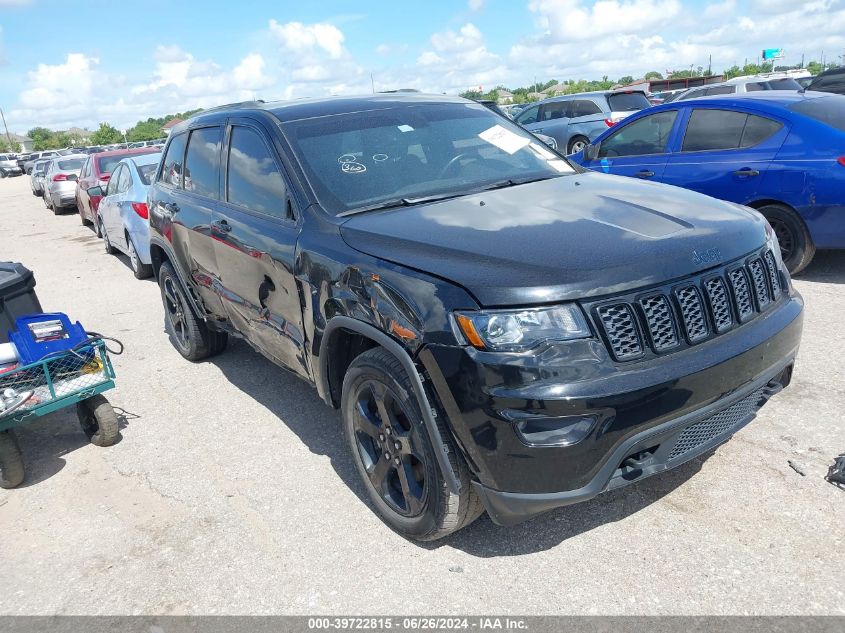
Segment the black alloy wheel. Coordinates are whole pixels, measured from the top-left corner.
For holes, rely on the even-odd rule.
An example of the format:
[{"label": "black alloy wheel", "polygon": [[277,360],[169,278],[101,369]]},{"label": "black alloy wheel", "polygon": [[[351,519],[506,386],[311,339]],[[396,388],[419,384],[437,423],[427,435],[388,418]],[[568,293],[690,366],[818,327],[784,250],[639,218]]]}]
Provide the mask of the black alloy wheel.
[{"label": "black alloy wheel", "polygon": [[415,517],[422,513],[428,490],[425,463],[426,458],[418,437],[419,427],[411,423],[412,418],[399,399],[387,385],[374,380],[368,380],[358,385],[355,395],[355,406],[353,424],[358,455],[372,485],[377,493],[392,510],[404,517]]},{"label": "black alloy wheel", "polygon": [[180,289],[176,289],[174,278],[169,276],[164,279],[162,290],[164,300],[166,317],[171,328],[172,333],[179,347],[184,350],[190,349],[190,336],[188,326],[186,320],[186,308]]}]

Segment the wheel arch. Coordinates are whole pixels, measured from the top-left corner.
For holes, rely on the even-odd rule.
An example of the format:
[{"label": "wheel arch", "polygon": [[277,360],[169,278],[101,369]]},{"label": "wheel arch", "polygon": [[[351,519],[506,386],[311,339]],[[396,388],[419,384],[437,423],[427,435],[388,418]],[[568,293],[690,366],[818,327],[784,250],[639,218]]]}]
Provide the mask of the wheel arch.
[{"label": "wheel arch", "polygon": [[159,240],[151,239],[150,244],[150,254],[154,277],[158,280],[159,273],[162,265],[167,261],[173,269],[185,295],[188,299],[191,308],[196,316],[201,319],[205,320],[206,312],[200,304],[191,289],[181,268],[178,264],[177,259],[169,249]]},{"label": "wheel arch", "polygon": [[[451,491],[456,494],[460,494],[461,484],[447,456],[449,449],[443,439],[435,419],[436,411],[431,405],[422,383],[419,373],[411,357],[399,342],[368,323],[346,316],[335,316],[329,320],[324,331],[320,346],[319,363],[320,372],[316,383],[321,396],[325,401],[335,407],[339,406],[339,397],[334,398],[338,388],[337,379],[342,386],[343,377],[354,358],[364,351],[377,347],[381,347],[393,354],[402,365],[408,375],[420,407],[427,433],[435,451],[437,463]],[[341,354],[340,360],[332,365],[328,362],[339,349]]]},{"label": "wheel arch", "polygon": [[748,206],[756,210],[759,210],[766,206],[773,205],[782,207],[792,212],[795,216],[803,225],[806,230],[811,242],[813,241],[812,234],[805,220],[797,210],[791,205],[783,201],[771,198],[763,198],[747,203]]}]

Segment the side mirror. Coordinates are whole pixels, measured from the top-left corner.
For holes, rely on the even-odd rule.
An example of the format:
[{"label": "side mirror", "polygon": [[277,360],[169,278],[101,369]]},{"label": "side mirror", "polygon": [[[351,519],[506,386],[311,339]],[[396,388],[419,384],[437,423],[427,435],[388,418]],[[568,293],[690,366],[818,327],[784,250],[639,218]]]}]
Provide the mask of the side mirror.
[{"label": "side mirror", "polygon": [[597,159],[598,157],[600,147],[600,143],[595,144],[591,143],[586,146],[583,151],[585,160],[592,161]]},{"label": "side mirror", "polygon": [[101,197],[105,194],[100,186],[96,186],[88,189],[87,188],[87,192],[90,197]]}]

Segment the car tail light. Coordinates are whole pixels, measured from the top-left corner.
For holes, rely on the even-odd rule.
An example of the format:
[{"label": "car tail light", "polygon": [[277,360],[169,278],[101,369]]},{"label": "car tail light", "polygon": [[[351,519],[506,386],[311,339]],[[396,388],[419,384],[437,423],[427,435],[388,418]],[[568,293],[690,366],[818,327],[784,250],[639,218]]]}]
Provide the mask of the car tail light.
[{"label": "car tail light", "polygon": [[68,178],[66,174],[57,174],[51,179],[55,182],[68,180]]},{"label": "car tail light", "polygon": [[604,119],[604,123],[609,127],[611,127],[615,125],[616,123],[617,122],[611,119]]},{"label": "car tail light", "polygon": [[838,162],[841,166],[845,167],[845,156],[843,156],[838,158]]},{"label": "car tail light", "polygon": [[133,202],[131,205],[133,209],[137,214],[137,215],[143,219],[148,219],[149,215],[147,206],[145,203]]},{"label": "car tail light", "polygon": [[100,177],[100,181],[104,183],[107,182],[110,178],[111,173],[102,173]]}]

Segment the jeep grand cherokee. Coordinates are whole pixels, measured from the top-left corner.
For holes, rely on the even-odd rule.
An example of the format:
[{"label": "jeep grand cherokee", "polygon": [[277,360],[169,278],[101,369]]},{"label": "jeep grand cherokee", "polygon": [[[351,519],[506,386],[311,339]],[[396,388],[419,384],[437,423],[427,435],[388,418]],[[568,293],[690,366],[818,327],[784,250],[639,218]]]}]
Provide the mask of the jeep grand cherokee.
[{"label": "jeep grand cherokee", "polygon": [[394,530],[416,539],[437,539],[468,524],[485,510],[499,524],[512,524],[556,507],[577,502],[684,463],[732,437],[772,395],[789,384],[802,329],[802,300],[792,287],[770,227],[756,211],[680,189],[583,171],[518,127],[474,102],[438,96],[394,94],[275,103],[244,103],[211,110],[173,128],[149,198],[152,259],[163,298],[166,328],[180,354],[193,362],[224,351],[229,334],[241,337],[271,360],[313,384],[327,405],[341,409],[345,437],[375,510]]}]

